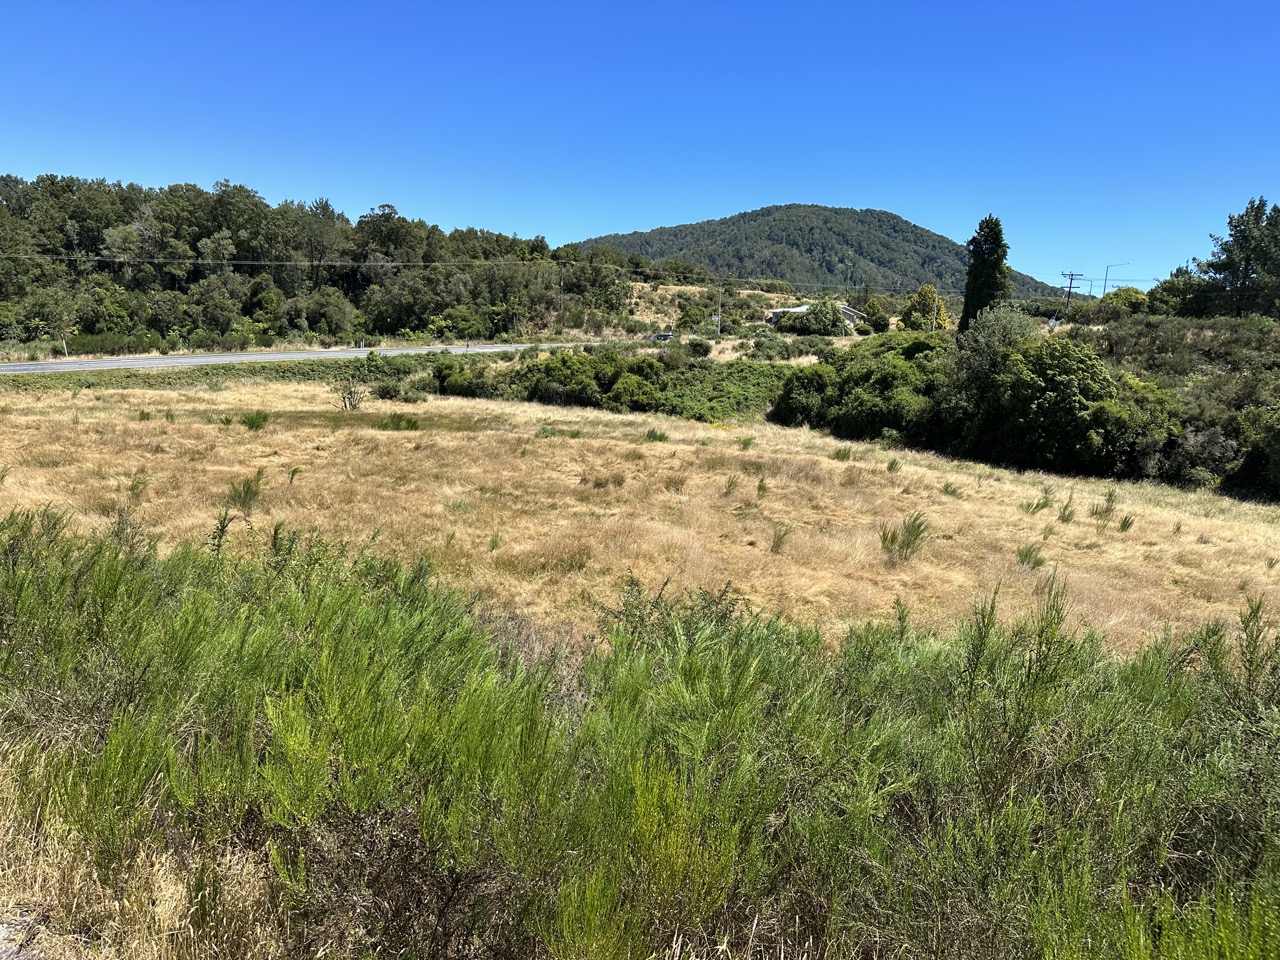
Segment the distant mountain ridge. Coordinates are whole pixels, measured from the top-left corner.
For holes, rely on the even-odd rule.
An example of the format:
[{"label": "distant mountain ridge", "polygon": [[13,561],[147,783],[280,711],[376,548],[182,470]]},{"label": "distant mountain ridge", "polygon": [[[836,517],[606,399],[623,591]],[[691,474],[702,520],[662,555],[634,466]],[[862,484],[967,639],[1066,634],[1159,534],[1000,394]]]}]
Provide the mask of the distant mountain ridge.
[{"label": "distant mountain ridge", "polygon": [[[965,246],[886,211],[803,204],[789,204],[766,207],[724,218],[624,234],[612,234],[583,241],[582,247],[605,244],[625,254],[640,254],[654,261],[674,256],[734,277],[784,279],[801,290],[869,286],[878,291],[911,292],[924,283],[933,283],[942,293],[963,294],[968,262]],[[1058,296],[1062,290],[1028,275],[1011,270],[1017,297]]]}]

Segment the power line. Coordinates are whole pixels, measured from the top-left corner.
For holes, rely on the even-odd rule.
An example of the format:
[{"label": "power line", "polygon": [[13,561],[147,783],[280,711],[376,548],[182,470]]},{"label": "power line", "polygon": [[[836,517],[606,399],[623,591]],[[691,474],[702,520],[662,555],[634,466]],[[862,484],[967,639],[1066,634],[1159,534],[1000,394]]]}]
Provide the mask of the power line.
[{"label": "power line", "polygon": [[[105,264],[117,266],[157,265],[162,266],[181,265],[191,267],[226,267],[375,269],[449,267],[465,268],[482,267],[506,267],[563,268],[569,266],[603,268],[629,274],[641,282],[656,279],[638,268],[597,261],[537,259],[533,260],[491,260],[403,261],[307,260],[231,259],[211,260],[198,258],[120,257],[79,254],[37,254],[0,252],[0,260],[41,260],[68,263]],[[837,291],[840,285],[838,276],[828,283],[813,281],[792,281],[771,277],[735,277],[724,273],[723,279],[736,283],[784,283],[795,289]],[[659,271],[660,278],[667,281],[686,281],[692,284],[709,285],[716,282],[716,276],[708,274],[672,274]],[[863,287],[885,294],[909,294],[919,289],[908,284],[876,285],[864,282]],[[961,286],[945,288],[934,282],[937,293],[944,296],[961,296],[965,293]]]}]

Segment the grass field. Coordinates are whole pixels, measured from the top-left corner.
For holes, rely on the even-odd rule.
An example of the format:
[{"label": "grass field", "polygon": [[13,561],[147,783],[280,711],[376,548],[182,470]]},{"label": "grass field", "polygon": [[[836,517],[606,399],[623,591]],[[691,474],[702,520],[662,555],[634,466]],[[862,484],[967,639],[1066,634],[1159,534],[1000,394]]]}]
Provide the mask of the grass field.
[{"label": "grass field", "polygon": [[[376,537],[376,549],[404,558],[427,554],[441,578],[559,636],[585,636],[598,620],[598,603],[631,574],[651,588],[720,590],[728,581],[753,606],[834,632],[868,617],[889,617],[899,596],[925,626],[950,623],[997,585],[1011,608],[1026,607],[1055,568],[1069,586],[1073,616],[1128,650],[1155,636],[1233,617],[1247,595],[1277,598],[1280,508],[1242,503],[1209,492],[1015,473],[923,454],[838,443],[815,433],[766,425],[709,426],[657,417],[453,398],[412,405],[373,400],[345,414],[322,385],[245,382],[215,388],[63,391],[0,395],[0,511],[49,506],[68,512],[81,530],[111,526],[122,514],[165,544],[209,538],[221,509],[230,508],[229,546],[268,536],[277,524],[355,543]],[[920,513],[929,524],[922,547],[907,560],[895,559],[882,546],[881,533]],[[418,429],[378,430],[394,412],[416,421]],[[248,482],[255,497],[235,508],[228,495]],[[260,430],[243,425],[241,418],[261,409],[269,415]]]},{"label": "grass field", "polygon": [[1158,487],[1022,475],[760,424],[706,425],[657,417],[453,398],[406,404],[371,399],[345,413],[323,385],[247,380],[188,387],[30,391],[0,395],[0,685],[0,956],[30,936],[43,957],[432,957],[570,960],[1102,957],[1130,960],[1266,960],[1280,943],[1280,639],[1269,619],[1279,579],[1275,508]]}]

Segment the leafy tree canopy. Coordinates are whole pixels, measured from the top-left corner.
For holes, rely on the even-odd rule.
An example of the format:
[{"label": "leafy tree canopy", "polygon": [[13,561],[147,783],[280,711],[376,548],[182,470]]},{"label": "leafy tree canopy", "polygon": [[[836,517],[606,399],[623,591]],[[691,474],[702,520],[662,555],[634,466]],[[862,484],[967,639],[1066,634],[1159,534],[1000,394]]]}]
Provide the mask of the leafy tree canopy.
[{"label": "leafy tree canopy", "polygon": [[933,284],[923,284],[908,302],[900,319],[899,324],[902,329],[920,331],[946,329],[948,325],[948,318],[945,306]]},{"label": "leafy tree canopy", "polygon": [[1210,258],[1196,261],[1199,271],[1220,288],[1218,308],[1237,314],[1256,312],[1280,318],[1280,207],[1273,204],[1269,209],[1264,197],[1251,199],[1242,213],[1228,216],[1228,233],[1226,237],[1212,236],[1216,248]]},{"label": "leafy tree canopy", "polygon": [[1145,313],[1149,311],[1150,301],[1148,295],[1135,287],[1129,286],[1123,286],[1107,292],[1101,299],[1105,303],[1112,304],[1127,310],[1131,313]]}]

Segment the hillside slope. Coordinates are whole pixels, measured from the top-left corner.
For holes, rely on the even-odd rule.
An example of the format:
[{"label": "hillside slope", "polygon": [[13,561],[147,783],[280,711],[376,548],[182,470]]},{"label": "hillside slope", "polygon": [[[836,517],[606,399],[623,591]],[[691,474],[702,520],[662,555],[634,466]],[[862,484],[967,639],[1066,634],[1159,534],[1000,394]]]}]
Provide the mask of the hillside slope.
[{"label": "hillside slope", "polygon": [[[584,241],[582,245],[606,244],[626,254],[640,254],[655,261],[676,256],[733,276],[783,279],[801,288],[863,286],[894,292],[913,291],[923,283],[932,283],[945,293],[963,293],[968,258],[964,246],[886,211],[798,204],[765,207],[725,218],[625,234],[607,235]],[[1059,289],[1015,270],[1012,275],[1018,297],[1058,295]]]}]

